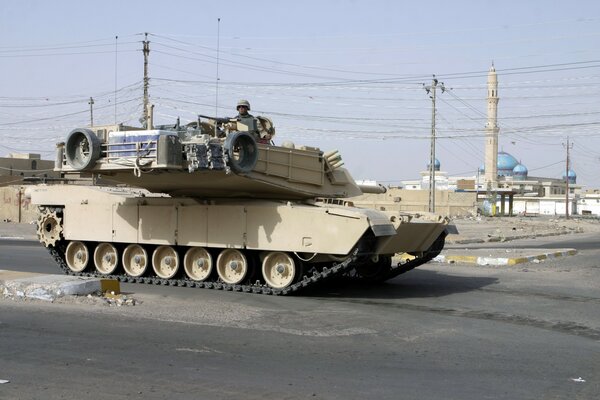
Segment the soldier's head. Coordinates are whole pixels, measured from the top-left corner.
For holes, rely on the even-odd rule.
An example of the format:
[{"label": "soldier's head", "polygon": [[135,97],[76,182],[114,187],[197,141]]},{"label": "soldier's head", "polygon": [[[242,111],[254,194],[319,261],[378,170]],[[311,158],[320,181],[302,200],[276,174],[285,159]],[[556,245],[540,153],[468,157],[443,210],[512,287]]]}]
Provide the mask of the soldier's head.
[{"label": "soldier's head", "polygon": [[246,100],[242,100],[244,99],[240,100],[239,100],[237,104],[237,109],[238,113],[242,115],[247,114],[250,109],[250,103]]}]

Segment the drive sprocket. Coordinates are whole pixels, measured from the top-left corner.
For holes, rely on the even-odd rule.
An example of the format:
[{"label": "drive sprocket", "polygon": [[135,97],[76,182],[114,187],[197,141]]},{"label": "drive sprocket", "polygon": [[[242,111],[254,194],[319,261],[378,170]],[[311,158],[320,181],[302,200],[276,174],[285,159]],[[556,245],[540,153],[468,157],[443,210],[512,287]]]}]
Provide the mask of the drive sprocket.
[{"label": "drive sprocket", "polygon": [[56,211],[47,209],[43,210],[37,221],[37,234],[39,241],[47,247],[55,245],[58,240],[60,240],[63,229],[62,224],[62,218],[58,215]]}]

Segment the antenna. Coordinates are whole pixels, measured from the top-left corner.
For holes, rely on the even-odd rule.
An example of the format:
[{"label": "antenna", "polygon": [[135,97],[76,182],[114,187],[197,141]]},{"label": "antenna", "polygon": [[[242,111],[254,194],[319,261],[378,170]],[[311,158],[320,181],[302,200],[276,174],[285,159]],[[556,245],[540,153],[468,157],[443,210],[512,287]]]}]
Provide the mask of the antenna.
[{"label": "antenna", "polygon": [[[220,16],[217,21],[217,43],[216,66],[216,83],[215,106],[215,118],[218,116],[218,105],[219,83],[219,65],[220,43]],[[217,136],[217,124],[215,119],[215,137]]]},{"label": "antenna", "polygon": [[115,36],[115,77],[114,98],[114,118],[115,126],[117,123],[117,76],[118,56],[118,36]]}]

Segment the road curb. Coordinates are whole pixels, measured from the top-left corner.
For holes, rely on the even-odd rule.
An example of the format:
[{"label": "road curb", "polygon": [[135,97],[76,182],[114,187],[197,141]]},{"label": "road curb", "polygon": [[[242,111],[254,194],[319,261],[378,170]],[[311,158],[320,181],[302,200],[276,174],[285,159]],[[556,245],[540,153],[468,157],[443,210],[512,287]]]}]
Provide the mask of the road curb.
[{"label": "road curb", "polygon": [[443,263],[463,263],[481,265],[491,265],[500,266],[507,265],[509,266],[518,264],[545,260],[577,254],[577,249],[566,249],[568,250],[541,253],[534,255],[519,257],[502,257],[484,256],[462,255],[440,255],[433,259],[432,261]]},{"label": "road curb", "polygon": [[120,293],[120,285],[119,281],[108,279],[59,275],[43,274],[23,273],[14,271],[0,270],[0,294],[6,298],[28,298],[49,301],[53,301],[61,297],[72,295],[82,296],[98,292],[113,292],[116,294]]}]

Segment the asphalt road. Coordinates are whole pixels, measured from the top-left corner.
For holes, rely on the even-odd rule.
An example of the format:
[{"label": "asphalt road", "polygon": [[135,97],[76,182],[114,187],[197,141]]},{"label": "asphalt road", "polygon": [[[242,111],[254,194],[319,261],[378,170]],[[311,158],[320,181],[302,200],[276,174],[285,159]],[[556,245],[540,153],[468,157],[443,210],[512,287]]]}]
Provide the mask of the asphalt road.
[{"label": "asphalt road", "polygon": [[[429,264],[380,286],[327,286],[296,297],[276,297],[184,288],[125,284],[122,289],[142,303],[132,307],[108,307],[90,299],[70,299],[55,303],[0,299],[0,378],[11,382],[0,385],[0,399],[239,399],[270,398],[375,399],[597,399],[600,392],[600,266],[600,249],[589,244],[599,238],[588,234],[544,240],[549,245],[567,240],[583,248],[577,256],[514,267],[476,267],[464,265]],[[43,249],[35,243],[0,241],[0,269],[59,272]]]}]

